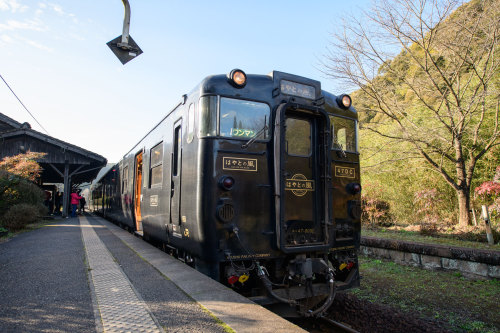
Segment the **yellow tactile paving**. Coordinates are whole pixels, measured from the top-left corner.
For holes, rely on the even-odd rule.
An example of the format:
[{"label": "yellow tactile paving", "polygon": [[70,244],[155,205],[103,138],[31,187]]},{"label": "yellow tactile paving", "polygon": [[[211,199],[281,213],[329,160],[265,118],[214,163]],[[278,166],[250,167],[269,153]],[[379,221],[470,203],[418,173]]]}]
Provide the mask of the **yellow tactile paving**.
[{"label": "yellow tactile paving", "polygon": [[85,217],[80,217],[80,222],[82,233],[87,255],[87,259],[94,288],[104,331],[105,332],[164,332],[158,326],[152,316],[145,303],[137,296],[128,279],[118,265],[114,260]]}]

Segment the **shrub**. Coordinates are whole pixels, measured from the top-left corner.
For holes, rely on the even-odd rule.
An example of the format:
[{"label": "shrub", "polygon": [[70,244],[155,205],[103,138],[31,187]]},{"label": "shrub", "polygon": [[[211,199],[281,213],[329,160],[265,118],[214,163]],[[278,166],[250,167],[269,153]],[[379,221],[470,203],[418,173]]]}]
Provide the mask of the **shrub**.
[{"label": "shrub", "polygon": [[21,203],[12,206],[4,215],[1,222],[2,226],[12,231],[16,231],[22,229],[28,225],[37,221],[40,215],[40,206],[36,205]]},{"label": "shrub", "polygon": [[383,226],[388,226],[392,225],[391,218],[389,213],[390,209],[390,205],[388,202],[381,199],[373,198],[363,195],[362,198],[362,221],[367,222],[372,226],[378,225]]},{"label": "shrub", "polygon": [[439,213],[441,209],[443,202],[441,196],[436,188],[427,188],[414,193],[414,199],[415,213],[417,217],[420,221],[420,233],[423,235],[433,235],[437,233],[439,228],[438,227],[441,221],[441,217]]},{"label": "shrub", "polygon": [[498,166],[492,181],[483,182],[481,185],[475,188],[475,194],[479,196],[481,202],[487,205],[489,210],[492,221],[500,217],[500,166]]},{"label": "shrub", "polygon": [[33,205],[37,205],[43,203],[43,191],[35,184],[27,180],[0,169],[0,219],[13,205],[24,203]]}]

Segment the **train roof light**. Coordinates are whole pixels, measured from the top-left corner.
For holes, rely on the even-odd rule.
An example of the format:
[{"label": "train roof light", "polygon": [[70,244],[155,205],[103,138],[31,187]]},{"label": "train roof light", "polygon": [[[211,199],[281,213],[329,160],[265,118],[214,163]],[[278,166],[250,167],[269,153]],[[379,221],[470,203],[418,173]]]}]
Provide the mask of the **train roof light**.
[{"label": "train roof light", "polygon": [[342,95],[341,95],[337,98],[337,102],[341,108],[343,108],[347,109],[351,106],[352,102],[350,95],[344,94]]},{"label": "train roof light", "polygon": [[228,78],[229,80],[232,85],[238,88],[242,88],[246,85],[247,77],[246,75],[242,70],[238,69],[234,69],[229,73]]}]

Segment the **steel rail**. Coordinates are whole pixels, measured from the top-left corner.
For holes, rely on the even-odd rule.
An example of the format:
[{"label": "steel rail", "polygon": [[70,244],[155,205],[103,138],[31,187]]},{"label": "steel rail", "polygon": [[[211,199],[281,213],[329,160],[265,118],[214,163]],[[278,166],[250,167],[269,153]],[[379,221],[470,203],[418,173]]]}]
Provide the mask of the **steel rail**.
[{"label": "steel rail", "polygon": [[323,320],[333,325],[346,331],[346,332],[355,333],[360,333],[360,332],[346,325],[323,316],[319,316],[318,318]]}]

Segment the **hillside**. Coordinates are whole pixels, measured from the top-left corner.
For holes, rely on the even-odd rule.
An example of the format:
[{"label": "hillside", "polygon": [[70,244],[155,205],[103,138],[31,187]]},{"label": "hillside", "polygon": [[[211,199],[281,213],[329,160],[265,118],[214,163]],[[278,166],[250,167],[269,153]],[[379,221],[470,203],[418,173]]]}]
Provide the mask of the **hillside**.
[{"label": "hillside", "polygon": [[[494,198],[474,198],[474,188],[486,181],[491,181],[500,162],[500,132],[498,122],[498,105],[500,86],[499,32],[500,2],[491,0],[473,0],[455,9],[456,1],[437,1],[420,8],[415,1],[403,1],[393,7],[375,6],[367,21],[350,23],[345,30],[352,35],[337,36],[337,44],[343,42],[351,45],[342,56],[331,56],[330,70],[338,70],[335,76],[359,87],[352,96],[360,116],[360,141],[363,176],[363,191],[367,200],[376,200],[379,204],[377,211],[389,206],[389,212],[379,222],[425,223],[429,225],[451,226],[459,222],[462,226],[473,220],[469,210],[482,204],[491,204]],[[399,44],[400,50],[396,56],[388,58],[385,48],[393,48]],[[380,30],[371,30],[375,25]],[[370,71],[377,74],[370,77]]]}]

